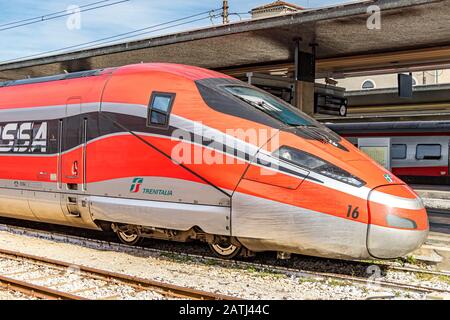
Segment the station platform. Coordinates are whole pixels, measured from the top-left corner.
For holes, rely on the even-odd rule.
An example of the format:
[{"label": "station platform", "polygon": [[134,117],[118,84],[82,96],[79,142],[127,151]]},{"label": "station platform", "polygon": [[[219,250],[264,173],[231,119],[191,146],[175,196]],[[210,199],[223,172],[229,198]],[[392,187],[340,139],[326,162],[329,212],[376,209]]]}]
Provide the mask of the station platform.
[{"label": "station platform", "polygon": [[423,194],[428,197],[435,198],[450,199],[450,185],[426,185],[412,184],[414,185],[409,185],[417,192],[419,192]]},{"label": "station platform", "polygon": [[410,185],[418,194],[424,201],[425,205],[428,209],[437,210],[446,210],[450,211],[450,186],[428,185]]},{"label": "station platform", "polygon": [[448,235],[450,235],[450,186],[424,185],[410,185],[419,195],[422,198],[427,209],[430,223],[430,231],[438,233]]},{"label": "station platform", "polygon": [[427,264],[434,265],[438,271],[450,272],[450,235],[434,231],[430,231],[427,239],[424,245],[413,253],[412,256],[418,260]]},{"label": "station platform", "polygon": [[439,270],[442,270],[450,272],[450,186],[428,185],[410,185],[417,193],[422,198],[427,209],[430,225],[430,233],[425,244],[412,255],[417,259],[423,262],[435,264]]}]

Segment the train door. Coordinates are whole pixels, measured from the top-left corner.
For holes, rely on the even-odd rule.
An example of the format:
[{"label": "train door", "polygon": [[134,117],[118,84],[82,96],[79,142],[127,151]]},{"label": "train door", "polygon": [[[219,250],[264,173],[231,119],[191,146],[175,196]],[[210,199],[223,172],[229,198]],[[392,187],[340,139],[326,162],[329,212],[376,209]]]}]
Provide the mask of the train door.
[{"label": "train door", "polygon": [[67,99],[66,108],[66,116],[60,123],[60,139],[59,162],[59,175],[58,179],[59,187],[62,192],[61,205],[64,214],[71,224],[80,225],[84,225],[83,213],[88,212],[87,204],[87,200],[84,194],[86,189],[85,163],[86,155],[86,132],[87,120],[83,118],[81,114],[82,100],[78,97]]},{"label": "train door", "polygon": [[72,98],[67,101],[66,108],[66,116],[62,123],[61,156],[61,174],[60,181],[62,190],[71,192],[74,191],[79,191],[83,183],[83,165],[82,160],[83,156],[82,141],[81,103],[81,98]]},{"label": "train door", "polygon": [[382,166],[388,170],[391,170],[391,138],[358,138],[358,145],[359,149],[365,153]]}]

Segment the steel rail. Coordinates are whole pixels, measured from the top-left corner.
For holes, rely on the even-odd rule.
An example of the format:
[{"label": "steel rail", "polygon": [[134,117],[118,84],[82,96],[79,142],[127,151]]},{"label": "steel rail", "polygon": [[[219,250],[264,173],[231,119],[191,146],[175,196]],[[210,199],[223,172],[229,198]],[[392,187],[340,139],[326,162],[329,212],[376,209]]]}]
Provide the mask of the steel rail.
[{"label": "steel rail", "polygon": [[[47,258],[8,250],[0,249],[0,255],[8,257],[13,257],[32,261],[47,265],[51,267],[54,266],[65,268],[72,268],[81,272],[86,273],[89,277],[93,275],[98,279],[121,282],[142,290],[146,290],[155,291],[168,297],[185,298],[196,300],[239,300],[239,298],[213,293],[156,281],[138,277],[98,269],[86,266]],[[0,283],[4,280],[17,286],[27,287],[31,290],[36,289],[44,294],[53,295],[57,298],[72,299],[82,298],[71,294],[65,293],[39,286],[29,284],[23,281],[10,279],[0,275]]]},{"label": "steel rail", "polygon": [[28,296],[35,297],[42,299],[59,300],[88,300],[83,297],[60,291],[56,290],[46,287],[37,285],[20,280],[14,279],[0,275],[0,287],[10,290],[14,291],[19,292]]},{"label": "steel rail", "polygon": [[315,276],[338,279],[338,280],[347,281],[358,282],[358,283],[388,288],[395,289],[425,293],[439,292],[442,293],[450,293],[450,291],[443,289],[417,285],[411,284],[406,284],[394,281],[378,280],[375,279],[373,280],[361,277],[352,276],[340,274],[324,272],[309,271],[305,270],[291,268],[277,267],[273,267],[269,265],[246,263],[248,262],[239,262],[239,264],[244,264],[248,266],[259,266],[260,269],[265,270],[278,271],[282,273],[293,275],[302,275]]}]

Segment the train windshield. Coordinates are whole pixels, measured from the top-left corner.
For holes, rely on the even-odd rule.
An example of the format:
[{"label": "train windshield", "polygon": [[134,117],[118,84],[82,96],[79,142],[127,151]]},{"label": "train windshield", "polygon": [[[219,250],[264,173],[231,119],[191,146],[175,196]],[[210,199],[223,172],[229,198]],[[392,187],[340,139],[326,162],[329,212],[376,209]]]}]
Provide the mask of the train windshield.
[{"label": "train windshield", "polygon": [[262,91],[253,88],[241,86],[225,86],[224,89],[238,98],[261,111],[287,125],[296,127],[303,126],[318,126],[318,123],[313,119],[288,104],[282,100],[277,98]]}]

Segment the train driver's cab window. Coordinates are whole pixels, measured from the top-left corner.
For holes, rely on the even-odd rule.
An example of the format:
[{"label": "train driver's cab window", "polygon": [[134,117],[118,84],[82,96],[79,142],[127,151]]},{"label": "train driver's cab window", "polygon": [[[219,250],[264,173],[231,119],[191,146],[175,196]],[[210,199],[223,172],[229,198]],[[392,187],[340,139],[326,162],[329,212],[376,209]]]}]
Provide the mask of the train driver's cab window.
[{"label": "train driver's cab window", "polygon": [[148,126],[160,126],[164,127],[168,126],[169,122],[169,118],[173,103],[175,98],[175,94],[171,93],[166,93],[154,92],[151,97],[149,106],[148,119]]},{"label": "train driver's cab window", "polygon": [[284,101],[266,93],[264,91],[250,87],[235,85],[237,86],[229,86],[223,87],[226,91],[249,105],[275,119],[289,126],[300,127],[298,126],[320,127],[320,125],[317,121],[296,109]]},{"label": "train driver's cab window", "polygon": [[440,144],[419,144],[418,146],[417,144],[416,155],[416,159],[419,160],[440,160],[442,156],[441,154],[442,148]]},{"label": "train driver's cab window", "polygon": [[407,155],[407,148],[406,144],[392,144],[391,149],[391,155],[392,159],[406,159]]}]

